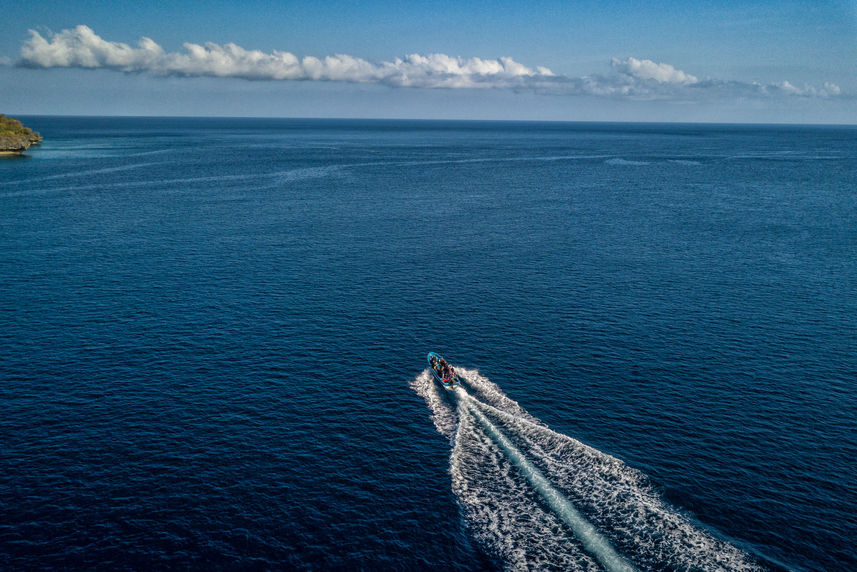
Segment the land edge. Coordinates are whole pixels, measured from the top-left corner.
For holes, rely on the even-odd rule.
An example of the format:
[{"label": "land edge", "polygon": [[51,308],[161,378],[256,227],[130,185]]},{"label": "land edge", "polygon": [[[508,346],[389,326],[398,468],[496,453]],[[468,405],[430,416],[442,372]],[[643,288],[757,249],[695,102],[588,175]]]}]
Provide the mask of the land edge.
[{"label": "land edge", "polygon": [[18,120],[0,114],[0,156],[12,156],[21,154],[33,145],[37,145],[42,142],[43,138],[40,134],[25,126]]}]

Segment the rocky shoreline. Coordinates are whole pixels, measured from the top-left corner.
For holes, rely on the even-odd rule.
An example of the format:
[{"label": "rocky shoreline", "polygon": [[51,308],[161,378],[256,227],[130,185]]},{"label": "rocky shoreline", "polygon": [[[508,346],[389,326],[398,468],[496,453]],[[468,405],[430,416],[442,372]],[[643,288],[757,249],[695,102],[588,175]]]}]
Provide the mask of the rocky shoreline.
[{"label": "rocky shoreline", "polygon": [[19,121],[6,116],[0,113],[0,156],[9,155],[19,155],[31,147],[30,146],[39,144],[43,139],[40,134],[25,126]]}]

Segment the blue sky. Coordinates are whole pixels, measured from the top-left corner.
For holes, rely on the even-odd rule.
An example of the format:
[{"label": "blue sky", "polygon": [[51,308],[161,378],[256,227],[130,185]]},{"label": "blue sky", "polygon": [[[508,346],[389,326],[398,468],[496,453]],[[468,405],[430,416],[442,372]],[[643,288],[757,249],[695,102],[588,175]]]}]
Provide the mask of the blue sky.
[{"label": "blue sky", "polygon": [[189,2],[173,0],[148,3],[116,1],[15,2],[3,7],[4,33],[0,38],[0,111],[11,114],[197,115],[303,117],[392,117],[413,118],[834,123],[857,123],[857,2],[819,0],[815,2],[565,1],[423,2]]}]

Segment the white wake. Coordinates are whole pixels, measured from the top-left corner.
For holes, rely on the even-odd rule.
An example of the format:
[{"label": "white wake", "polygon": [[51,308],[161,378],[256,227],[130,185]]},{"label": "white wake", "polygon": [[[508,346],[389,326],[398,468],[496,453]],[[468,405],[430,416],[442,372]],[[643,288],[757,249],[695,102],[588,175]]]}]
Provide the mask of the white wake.
[{"label": "white wake", "polygon": [[750,556],[698,526],[662,498],[643,473],[608,455],[547,427],[504,394],[498,387],[476,371],[456,367],[464,384],[452,393],[439,387],[426,369],[411,382],[412,388],[425,399],[437,430],[452,441],[450,471],[453,488],[470,532],[486,551],[501,560],[510,570],[547,569],[576,570],[762,570]]}]

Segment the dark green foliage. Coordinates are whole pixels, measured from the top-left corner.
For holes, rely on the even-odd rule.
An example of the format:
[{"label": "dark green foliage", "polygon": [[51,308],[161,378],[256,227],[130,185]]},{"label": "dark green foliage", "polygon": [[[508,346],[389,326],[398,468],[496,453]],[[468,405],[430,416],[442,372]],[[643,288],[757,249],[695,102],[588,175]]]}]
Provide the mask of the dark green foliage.
[{"label": "dark green foliage", "polygon": [[19,121],[0,114],[0,152],[5,151],[22,151],[26,149],[31,145],[41,142],[42,138],[40,134],[25,126]]}]

